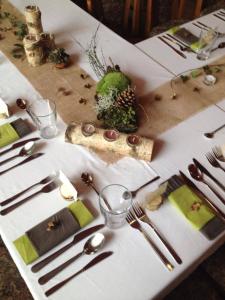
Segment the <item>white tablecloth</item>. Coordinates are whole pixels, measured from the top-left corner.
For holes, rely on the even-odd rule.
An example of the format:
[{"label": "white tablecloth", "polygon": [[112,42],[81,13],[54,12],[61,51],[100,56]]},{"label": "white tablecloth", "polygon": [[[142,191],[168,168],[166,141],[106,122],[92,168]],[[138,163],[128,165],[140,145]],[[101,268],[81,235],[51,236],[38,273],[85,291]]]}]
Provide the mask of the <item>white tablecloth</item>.
[{"label": "white tablecloth", "polygon": [[[59,119],[61,135],[54,139],[40,142],[40,151],[46,152],[44,156],[10,172],[1,176],[0,189],[0,198],[4,199],[28,186],[49,174],[53,170],[61,169],[77,187],[80,196],[92,209],[96,216],[95,220],[92,225],[100,223],[104,219],[100,216],[96,195],[80,182],[80,174],[84,171],[89,171],[95,175],[95,183],[99,189],[110,183],[122,183],[132,190],[147,181],[156,174],[161,175],[161,182],[182,169],[187,175],[187,166],[191,161],[192,157],[196,157],[203,162],[220,180],[224,180],[224,174],[218,170],[213,169],[206,161],[204,155],[213,145],[225,143],[225,131],[219,132],[213,140],[206,140],[202,133],[220,125],[224,122],[225,112],[216,106],[212,106],[163,134],[159,138],[156,143],[157,149],[155,159],[150,164],[130,158],[126,158],[113,165],[108,165],[102,161],[98,157],[81,146],[72,145],[64,143],[63,134],[66,125]],[[114,231],[104,228],[107,239],[104,249],[114,251],[113,256],[73,280],[56,293],[50,297],[55,300],[64,298],[68,300],[77,299],[81,300],[90,299],[106,300],[119,299],[144,300],[158,298],[167,293],[186,276],[204,259],[224,241],[225,234],[210,242],[197,231],[195,231],[169,203],[165,203],[160,210],[150,214],[153,221],[163,233],[183,259],[183,264],[178,266],[154,234],[151,229],[144,225],[153,239],[175,266],[174,272],[167,271],[141,234],[127,225],[120,229]],[[43,292],[77,270],[92,258],[85,256],[58,275],[45,286],[40,286],[37,281],[39,277],[81,250],[83,242],[72,248],[37,274],[33,274],[30,270],[30,266],[25,265],[11,242],[24,233],[28,229],[68,204],[60,198],[58,191],[54,191],[50,194],[42,194],[5,217],[0,217],[0,234],[30,290],[34,298],[39,300],[46,299]],[[152,62],[152,60],[140,54],[136,48],[115,35],[115,44],[119,46],[114,53],[118,60],[124,63],[124,69],[130,73],[141,74],[143,78],[149,79],[148,91],[159,82],[170,77],[169,73],[165,71],[161,72],[162,68]],[[9,104],[14,104],[16,98],[23,97],[32,101],[40,97],[30,84],[4,56],[0,53],[0,96]],[[64,20],[71,24],[72,16],[70,2],[65,0],[65,9],[63,13],[58,7],[61,1],[48,1],[45,6],[43,1],[36,1],[43,12],[43,24],[49,7],[54,8],[54,13],[57,20],[51,30],[59,31]],[[142,201],[150,191],[157,187],[157,182],[139,192],[137,200]],[[198,184],[220,207],[224,209],[217,199],[202,184]],[[28,117],[14,107],[15,114],[9,121],[20,116]],[[114,34],[110,30],[106,36],[101,35],[101,41]],[[146,71],[154,67],[152,73],[147,74]],[[26,1],[11,1],[20,4]],[[139,59],[132,62],[133,56]],[[76,11],[84,13],[75,6]],[[18,152],[14,151],[4,157]],[[67,2],[70,9],[66,10]],[[114,46],[114,39],[110,43]]]}]

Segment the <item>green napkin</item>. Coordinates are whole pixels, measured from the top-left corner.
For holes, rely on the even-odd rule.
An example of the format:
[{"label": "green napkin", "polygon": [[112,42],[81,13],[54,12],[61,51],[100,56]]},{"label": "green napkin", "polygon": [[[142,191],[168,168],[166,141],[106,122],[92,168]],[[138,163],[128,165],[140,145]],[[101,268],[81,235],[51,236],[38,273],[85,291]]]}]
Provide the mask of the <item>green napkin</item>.
[{"label": "green napkin", "polygon": [[[36,260],[39,256],[32,243],[28,236],[24,234],[13,242],[17,250],[23,259],[26,264],[29,264]],[[78,222],[81,228],[82,228],[91,222],[94,218],[93,216],[83,203],[81,200],[77,200],[77,201],[68,206],[68,208],[71,212]]]},{"label": "green napkin", "polygon": [[171,193],[168,197],[169,201],[176,207],[197,230],[199,230],[213,218],[215,217],[215,216],[210,208],[206,206],[200,198],[194,193],[192,191],[187,185],[183,185]]},{"label": "green napkin", "polygon": [[12,124],[7,123],[5,124],[0,126],[0,148],[5,146],[19,139],[20,138],[16,131],[15,130],[11,125]]}]

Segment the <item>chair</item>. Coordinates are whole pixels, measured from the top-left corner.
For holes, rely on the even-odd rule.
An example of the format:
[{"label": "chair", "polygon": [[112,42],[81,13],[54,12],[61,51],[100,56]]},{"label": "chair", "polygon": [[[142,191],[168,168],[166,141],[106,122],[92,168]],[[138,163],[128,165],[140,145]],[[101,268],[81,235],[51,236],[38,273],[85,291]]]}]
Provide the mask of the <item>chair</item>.
[{"label": "chair", "polygon": [[138,0],[132,0],[134,1],[129,0],[125,0],[124,11],[124,17],[123,28],[126,33],[129,31],[129,27],[131,24],[131,30],[130,30],[132,35],[136,35],[140,34],[141,25],[142,17],[142,13],[143,11],[145,16],[144,19],[144,35],[147,36],[147,35],[151,29],[152,25],[152,10],[153,0],[147,0],[146,6],[144,8],[144,1]]},{"label": "chair", "polygon": [[101,21],[103,21],[104,17],[102,5],[101,0],[87,0],[83,1],[85,2],[85,7],[88,13],[89,13]]},{"label": "chair", "polygon": [[[178,5],[176,6],[178,7],[176,17],[177,19],[181,19],[184,16],[185,6],[187,4],[187,0],[178,0]],[[196,18],[200,16],[201,11],[203,3],[203,0],[195,0],[194,12],[193,17]],[[177,2],[177,1],[172,1],[175,3]]]}]

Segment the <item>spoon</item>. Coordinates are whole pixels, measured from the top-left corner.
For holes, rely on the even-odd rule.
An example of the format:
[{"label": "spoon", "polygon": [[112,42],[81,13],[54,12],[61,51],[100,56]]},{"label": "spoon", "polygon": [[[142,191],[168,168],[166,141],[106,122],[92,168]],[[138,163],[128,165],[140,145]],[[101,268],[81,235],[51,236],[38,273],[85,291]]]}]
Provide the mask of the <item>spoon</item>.
[{"label": "spoon", "polygon": [[218,44],[218,46],[212,49],[212,52],[218,49],[221,49],[225,47],[225,42],[222,42]]},{"label": "spoon", "polygon": [[[82,173],[81,178],[84,183],[88,186],[92,187],[92,188],[96,193],[99,196],[100,195],[96,188],[95,187],[93,183],[94,179],[93,181],[93,176],[91,174],[87,173]],[[103,198],[104,201],[106,206],[107,206],[108,210],[112,210],[111,209],[110,205],[107,200]]]},{"label": "spoon", "polygon": [[18,98],[16,101],[17,106],[21,109],[26,111],[31,118],[35,124],[40,124],[40,120],[34,116],[31,112],[27,107],[27,101],[24,99]]},{"label": "spoon", "polygon": [[22,157],[31,155],[33,152],[35,147],[35,143],[32,141],[30,141],[25,144],[23,148],[22,147],[18,154],[11,157],[0,162],[0,166],[18,157]]},{"label": "spoon", "polygon": [[212,138],[214,137],[214,134],[220,130],[225,127],[225,124],[223,124],[223,125],[219,127],[213,131],[208,133],[204,133],[204,136],[211,139]]},{"label": "spoon", "polygon": [[96,253],[102,246],[104,242],[105,238],[103,234],[99,233],[97,233],[92,236],[92,237],[88,239],[84,245],[83,250],[79,253],[56,268],[51,271],[47,273],[43,276],[39,278],[38,282],[42,285],[46,283],[60,272],[80,257],[86,254],[88,255]]},{"label": "spoon", "polygon": [[194,178],[194,179],[207,185],[210,190],[211,188],[211,190],[225,205],[225,201],[221,195],[216,191],[212,185],[210,185],[206,180],[205,182],[203,174],[194,164],[190,164],[188,167],[189,172],[192,178]]}]

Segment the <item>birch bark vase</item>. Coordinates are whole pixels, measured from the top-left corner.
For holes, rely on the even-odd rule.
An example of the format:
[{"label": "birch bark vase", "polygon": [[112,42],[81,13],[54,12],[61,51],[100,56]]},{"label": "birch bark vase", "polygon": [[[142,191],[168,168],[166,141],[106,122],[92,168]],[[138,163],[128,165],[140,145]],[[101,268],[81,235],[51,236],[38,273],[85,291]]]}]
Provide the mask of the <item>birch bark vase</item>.
[{"label": "birch bark vase", "polygon": [[43,31],[43,29],[41,19],[41,13],[38,6],[26,6],[25,9],[25,17],[28,29],[29,34],[37,34],[37,35],[42,33]]},{"label": "birch bark vase", "polygon": [[43,60],[43,50],[40,41],[40,37],[36,35],[28,34],[30,35],[25,36],[23,40],[24,47],[26,55],[28,62],[31,66],[35,67],[42,64]]}]

